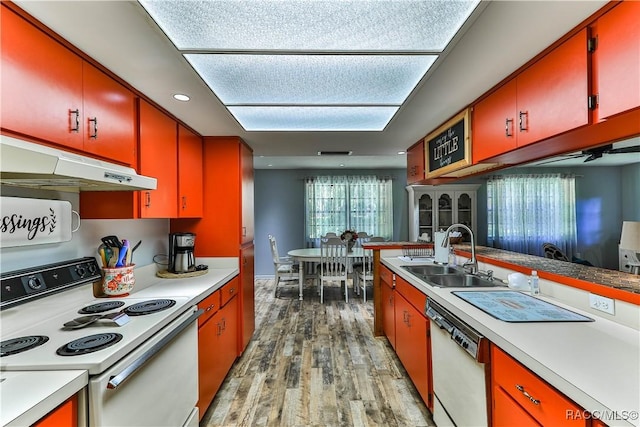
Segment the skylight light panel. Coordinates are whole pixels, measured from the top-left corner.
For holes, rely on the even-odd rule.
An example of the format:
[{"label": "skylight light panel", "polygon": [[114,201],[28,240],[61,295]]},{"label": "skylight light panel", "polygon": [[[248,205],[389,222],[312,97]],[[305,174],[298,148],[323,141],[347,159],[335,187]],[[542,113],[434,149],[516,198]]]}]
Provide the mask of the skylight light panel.
[{"label": "skylight light panel", "polygon": [[442,52],[478,4],[479,0],[466,1],[450,0],[421,1],[413,0],[336,0],[319,1],[297,0],[241,0],[219,1],[139,0],[142,5],[179,50],[252,51],[258,50],[299,51],[315,51],[376,52],[399,51]]},{"label": "skylight light panel", "polygon": [[399,105],[403,103],[437,58],[429,55],[400,56],[328,55],[242,55],[220,54],[185,54],[186,58],[212,90],[225,105],[252,104],[384,104]]},{"label": "skylight light panel", "polygon": [[397,111],[399,107],[262,107],[230,106],[229,110],[243,127],[246,131],[381,131]]}]

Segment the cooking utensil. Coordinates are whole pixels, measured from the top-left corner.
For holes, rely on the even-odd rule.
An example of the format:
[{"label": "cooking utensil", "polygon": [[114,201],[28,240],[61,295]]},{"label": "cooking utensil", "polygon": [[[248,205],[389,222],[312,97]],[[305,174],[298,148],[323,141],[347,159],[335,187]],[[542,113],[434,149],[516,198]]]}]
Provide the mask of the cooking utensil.
[{"label": "cooking utensil", "polygon": [[103,268],[108,266],[108,259],[106,253],[106,245],[102,244],[101,244],[98,249],[98,253],[101,259],[102,265]]},{"label": "cooking utensil", "polygon": [[105,245],[112,248],[116,248],[120,249],[122,247],[122,243],[118,238],[118,237],[114,235],[111,235],[103,237],[102,236],[101,240]]},{"label": "cooking utensil", "polygon": [[111,268],[115,268],[119,258],[119,250],[116,246],[116,248],[111,248],[112,252],[112,254],[109,260],[109,267]]},{"label": "cooking utensil", "polygon": [[133,261],[133,252],[141,245],[142,241],[141,240],[137,242],[137,243],[129,252],[128,250],[127,259],[127,265],[130,265]]},{"label": "cooking utensil", "polygon": [[128,315],[122,311],[119,312],[95,315],[91,315],[83,316],[76,318],[68,322],[64,323],[64,328],[71,329],[79,329],[90,325],[101,319],[107,319],[114,323],[117,326],[121,326],[127,323],[130,319]]},{"label": "cooking utensil", "polygon": [[129,244],[128,240],[124,239],[122,247],[119,251],[118,258],[115,266],[118,267],[122,267],[125,265],[124,262],[125,256],[127,253],[129,248]]}]

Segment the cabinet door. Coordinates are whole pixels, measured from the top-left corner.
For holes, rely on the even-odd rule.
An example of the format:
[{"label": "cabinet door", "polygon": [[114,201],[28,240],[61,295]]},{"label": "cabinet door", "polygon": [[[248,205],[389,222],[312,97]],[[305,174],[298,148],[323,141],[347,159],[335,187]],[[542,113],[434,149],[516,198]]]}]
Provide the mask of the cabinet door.
[{"label": "cabinet door", "polygon": [[493,400],[492,423],[493,427],[511,427],[515,426],[522,427],[540,427],[542,426],[517,403],[500,387],[493,387]]},{"label": "cabinet door", "polygon": [[437,231],[441,230],[439,229],[445,230],[454,223],[454,192],[438,192],[436,194],[437,198],[436,202],[437,216]]},{"label": "cabinet door", "polygon": [[190,217],[202,217],[203,213],[203,160],[202,141],[201,137],[192,132],[182,125],[178,125],[178,177],[179,199],[179,207],[178,216],[187,218]]},{"label": "cabinet door", "polygon": [[497,155],[515,149],[517,145],[516,126],[517,128],[516,115],[517,111],[516,96],[517,84],[514,78],[473,107],[472,133],[472,158],[474,164]]},{"label": "cabinet door", "polygon": [[238,297],[234,297],[221,309],[222,335],[222,341],[221,346],[218,350],[222,355],[222,368],[221,372],[222,380],[224,379],[237,357],[238,337],[238,330],[240,326],[238,323],[238,305],[239,301]]},{"label": "cabinet door", "polygon": [[83,149],[82,116],[82,59],[16,14],[3,4],[1,16],[1,53],[2,57],[1,70],[2,93],[1,102],[1,128],[79,150]]},{"label": "cabinet door", "polygon": [[383,330],[393,349],[396,349],[395,311],[395,296],[391,284],[383,280],[382,279],[381,289],[382,311],[382,316]]},{"label": "cabinet door", "polygon": [[77,395],[74,395],[33,425],[33,427],[74,427],[78,426],[78,399]]},{"label": "cabinet door", "polygon": [[421,181],[425,179],[425,164],[424,141],[420,141],[420,142],[411,147],[407,152],[407,184],[412,184]]},{"label": "cabinet door", "polygon": [[223,354],[222,350],[224,343],[222,335],[223,331],[223,325],[222,321],[223,315],[220,311],[215,314],[199,328],[198,335],[198,339],[199,397],[197,405],[199,410],[200,420],[203,417],[212,400],[219,388],[227,372],[224,368],[223,363]]},{"label": "cabinet door", "polygon": [[598,95],[598,107],[596,111],[599,121],[621,112],[640,106],[640,24],[640,2],[634,1],[624,1],[598,19],[594,33],[597,40],[597,46],[593,57],[595,81],[595,91]]},{"label": "cabinet door", "polygon": [[518,116],[516,120],[517,144],[519,147],[589,124],[588,95],[587,44],[587,30],[584,29],[549,53],[517,76],[517,100]]},{"label": "cabinet door", "polygon": [[177,122],[146,102],[140,99],[139,123],[140,135],[140,174],[157,177],[157,189],[141,191],[140,214],[141,218],[176,218],[178,213],[177,180]]},{"label": "cabinet door", "polygon": [[87,62],[83,63],[83,71],[84,151],[93,154],[130,165],[135,165],[136,160],[135,139],[135,100],[132,92]]},{"label": "cabinet door", "polygon": [[240,160],[241,182],[241,203],[242,203],[240,239],[240,244],[252,243],[254,238],[254,183],[253,160],[253,153],[245,144],[240,143]]},{"label": "cabinet door", "polygon": [[241,291],[240,304],[241,328],[239,331],[241,335],[238,341],[238,356],[242,353],[248,344],[255,330],[255,303],[254,280],[255,271],[254,262],[254,245],[243,246],[240,252],[240,260],[241,264],[240,269]]},{"label": "cabinet door", "polygon": [[[473,230],[475,230],[476,219],[475,221],[476,192],[455,192],[454,195],[455,199],[454,204],[455,212],[454,219],[455,223],[460,223],[466,225]],[[457,231],[462,232],[463,241],[470,242],[470,234],[465,230],[460,227]]]},{"label": "cabinet door", "polygon": [[430,379],[427,338],[428,322],[426,318],[418,311],[399,293],[395,291],[396,337],[396,351],[398,356],[421,396],[424,402],[429,406],[430,402],[429,393],[429,377]]},{"label": "cabinet door", "polygon": [[418,237],[420,237],[426,233],[430,241],[434,236],[434,193],[429,193],[427,194],[422,194],[418,200]]}]

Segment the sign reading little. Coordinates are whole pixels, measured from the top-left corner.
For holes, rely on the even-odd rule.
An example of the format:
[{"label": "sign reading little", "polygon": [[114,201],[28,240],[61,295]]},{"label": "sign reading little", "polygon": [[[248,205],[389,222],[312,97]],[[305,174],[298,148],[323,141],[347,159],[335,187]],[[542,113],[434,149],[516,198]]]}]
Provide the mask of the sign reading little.
[{"label": "sign reading little", "polygon": [[425,138],[426,144],[425,150],[427,169],[427,178],[438,176],[455,170],[470,164],[470,159],[468,111],[467,109],[450,120]]}]

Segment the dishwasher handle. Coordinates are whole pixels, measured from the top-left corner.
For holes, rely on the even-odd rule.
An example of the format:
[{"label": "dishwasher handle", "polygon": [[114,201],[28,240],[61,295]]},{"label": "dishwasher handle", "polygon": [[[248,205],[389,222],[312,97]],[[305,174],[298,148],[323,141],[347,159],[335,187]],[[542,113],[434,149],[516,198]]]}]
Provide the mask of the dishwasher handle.
[{"label": "dishwasher handle", "polygon": [[116,389],[136,372],[140,369],[152,358],[157,354],[171,341],[178,335],[195,321],[204,313],[204,309],[199,309],[154,345],[147,351],[116,375],[112,376],[107,384],[107,389]]},{"label": "dishwasher handle", "polygon": [[454,326],[450,323],[439,313],[434,310],[430,307],[426,312],[426,314],[432,321],[438,325],[440,329],[444,329],[450,334],[454,331]]}]

